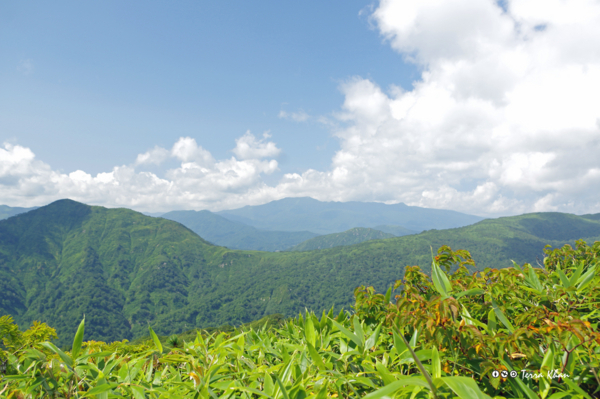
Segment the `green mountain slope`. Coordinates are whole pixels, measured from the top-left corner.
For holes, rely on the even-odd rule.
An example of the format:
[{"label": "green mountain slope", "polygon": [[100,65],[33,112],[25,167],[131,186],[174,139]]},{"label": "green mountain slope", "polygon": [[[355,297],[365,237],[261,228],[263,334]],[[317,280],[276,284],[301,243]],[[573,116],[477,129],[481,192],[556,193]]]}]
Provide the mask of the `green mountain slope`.
[{"label": "green mountain slope", "polygon": [[19,326],[26,327],[35,319],[56,327],[63,346],[72,337],[82,316],[86,315],[86,339],[109,341],[146,335],[148,323],[162,336],[195,328],[245,323],[275,313],[294,315],[306,308],[318,311],[335,305],[336,311],[353,303],[353,289],[359,285],[373,285],[381,292],[402,276],[406,265],[421,265],[424,270],[429,270],[431,245],[434,250],[443,245],[470,250],[479,268],[511,266],[510,259],[520,262],[535,262],[546,243],[558,246],[582,237],[589,242],[600,239],[600,222],[568,214],[534,214],[483,221],[471,226],[447,230],[429,231],[415,235],[365,242],[356,245],[313,251],[280,253],[232,250],[212,245],[182,225],[162,218],[152,218],[130,210],[92,207],[69,200],[64,200],[0,222],[0,314],[11,314]]},{"label": "green mountain slope", "polygon": [[390,238],[395,237],[394,235],[377,230],[368,228],[354,228],[341,233],[337,233],[315,237],[303,242],[288,249],[288,251],[306,251],[352,245],[371,240]]},{"label": "green mountain slope", "polygon": [[328,234],[342,232],[354,227],[364,227],[373,228],[379,225],[398,225],[417,232],[434,228],[439,229],[459,227],[469,225],[479,221],[484,218],[452,211],[414,207],[403,204],[386,205],[381,203],[347,202],[323,202],[307,197],[302,198],[287,198],[258,206],[247,206],[239,209],[216,212],[221,216],[253,226],[259,229],[289,231],[310,231],[320,234]]},{"label": "green mountain slope", "polygon": [[407,229],[401,226],[395,225],[379,225],[374,227],[375,230],[378,230],[387,233],[392,234],[392,235],[397,237],[414,234],[418,233],[419,232],[413,230]]},{"label": "green mountain slope", "polygon": [[284,250],[290,247],[317,236],[317,234],[306,231],[291,232],[287,231],[262,231],[240,222],[232,221],[206,210],[202,211],[174,211],[162,215],[163,218],[179,222],[193,231],[206,240],[217,245],[224,246],[233,249],[239,249],[269,251],[273,251]]},{"label": "green mountain slope", "polygon": [[15,207],[11,207],[6,205],[0,205],[0,220],[8,218],[12,216],[13,216],[27,212],[31,210],[37,209],[36,207],[30,208]]}]

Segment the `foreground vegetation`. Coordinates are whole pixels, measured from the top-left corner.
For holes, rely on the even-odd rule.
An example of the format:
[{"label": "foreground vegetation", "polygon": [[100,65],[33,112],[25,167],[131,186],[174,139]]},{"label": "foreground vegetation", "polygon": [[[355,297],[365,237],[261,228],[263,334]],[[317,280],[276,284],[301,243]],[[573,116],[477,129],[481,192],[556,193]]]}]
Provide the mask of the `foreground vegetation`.
[{"label": "foreground vegetation", "polygon": [[133,345],[126,342],[84,342],[85,321],[81,322],[69,351],[63,351],[47,340],[55,337],[54,330],[42,322],[21,333],[7,316],[0,321],[3,344],[0,394],[8,398],[75,397],[130,398],[324,398],[328,397],[409,398],[592,398],[600,392],[600,336],[598,332],[600,293],[600,241],[591,246],[579,240],[575,248],[547,249],[543,263],[536,268],[528,264],[473,273],[467,269],[474,263],[467,251],[454,251],[448,246],[441,247],[432,261],[431,277],[416,267],[407,267],[403,279],[395,283],[400,292],[392,300],[392,287],[384,295],[364,286],[356,289],[353,313],[328,311],[318,316],[310,311],[288,321],[281,327],[243,328],[228,332],[198,333],[191,341],[173,335],[164,345],[150,327],[151,341]]}]

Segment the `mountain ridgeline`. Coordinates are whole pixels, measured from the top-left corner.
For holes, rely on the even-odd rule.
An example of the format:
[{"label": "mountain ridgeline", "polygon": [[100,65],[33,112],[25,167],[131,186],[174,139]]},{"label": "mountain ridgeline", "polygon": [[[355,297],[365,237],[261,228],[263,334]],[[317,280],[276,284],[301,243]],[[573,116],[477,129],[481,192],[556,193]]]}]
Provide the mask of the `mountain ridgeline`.
[{"label": "mountain ridgeline", "polygon": [[578,216],[558,213],[540,213],[480,221],[474,225],[446,230],[431,230],[418,234],[365,242],[356,245],[304,252],[266,252],[235,250],[213,245],[179,223],[161,218],[152,218],[127,209],[110,209],[86,205],[69,200],[61,200],[35,210],[0,221],[0,314],[11,314],[19,326],[26,327],[37,319],[57,328],[60,345],[66,345],[84,314],[86,319],[86,339],[109,341],[135,338],[145,335],[149,324],[162,336],[195,328],[245,323],[277,312],[291,317],[306,308],[318,311],[334,306],[337,311],[353,304],[353,290],[360,285],[371,285],[381,292],[403,276],[405,265],[419,265],[428,272],[431,262],[430,247],[435,250],[443,245],[469,250],[477,263],[477,269],[510,267],[512,259],[519,263],[534,263],[543,256],[542,250],[547,243],[557,247],[580,238],[592,242],[600,239],[600,221],[597,215]]},{"label": "mountain ridgeline", "polygon": [[277,251],[284,250],[319,235],[308,231],[264,231],[240,222],[232,221],[209,211],[171,211],[160,217],[181,223],[209,242],[232,249],[238,249],[268,251]]},{"label": "mountain ridgeline", "polygon": [[[287,198],[257,206],[246,206],[242,208],[217,212],[217,214],[230,220],[240,222],[260,229],[284,231],[308,231],[319,234],[329,234],[342,232],[355,227],[375,228],[384,231],[379,225],[394,225],[409,233],[432,229],[445,229],[466,226],[482,220],[483,218],[454,211],[424,208],[406,205],[402,203],[389,205],[381,203],[369,202],[323,202],[307,197]],[[395,235],[405,235],[395,233],[387,231]]]}]

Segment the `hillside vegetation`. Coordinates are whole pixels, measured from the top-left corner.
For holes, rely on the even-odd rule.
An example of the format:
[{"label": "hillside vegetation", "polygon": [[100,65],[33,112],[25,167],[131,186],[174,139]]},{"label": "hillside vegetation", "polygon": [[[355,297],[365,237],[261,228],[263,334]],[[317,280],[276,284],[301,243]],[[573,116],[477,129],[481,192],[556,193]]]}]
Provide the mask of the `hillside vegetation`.
[{"label": "hillside vegetation", "polygon": [[363,228],[357,227],[341,233],[337,233],[315,237],[303,242],[288,249],[288,251],[306,251],[353,245],[367,241],[394,237],[394,235],[377,230],[368,228]]},{"label": "hillside vegetation", "polygon": [[536,264],[546,243],[556,248],[580,238],[592,243],[600,238],[600,221],[568,214],[542,213],[482,221],[467,227],[436,231],[316,251],[276,253],[232,250],[210,244],[182,225],[165,219],[148,217],[130,210],[93,207],[68,200],[61,200],[44,207],[0,222],[0,314],[11,315],[20,326],[28,327],[37,319],[56,328],[61,346],[74,331],[85,313],[88,339],[110,341],[142,337],[151,324],[160,335],[168,335],[198,327],[217,327],[225,324],[238,325],[276,312],[290,317],[307,308],[317,311],[333,307],[336,312],[353,304],[353,290],[360,285],[374,286],[377,291],[384,291],[403,275],[406,265],[420,265],[428,272],[430,249],[446,245],[459,249],[468,249],[477,261],[476,269],[510,267],[513,261]]},{"label": "hillside vegetation", "polygon": [[206,210],[202,211],[175,211],[164,214],[160,217],[179,222],[206,240],[214,244],[232,249],[238,249],[268,251],[281,251],[296,245],[317,236],[317,234],[306,231],[263,231],[240,222],[232,221]]},{"label": "hillside vegetation", "polygon": [[87,319],[82,320],[67,352],[48,341],[57,336],[51,327],[39,323],[22,333],[9,317],[0,317],[0,361],[5,367],[0,373],[1,392],[11,398],[89,397],[112,398],[125,397],[139,399],[233,397],[281,399],[329,398],[466,399],[517,398],[540,399],[580,398],[592,399],[600,393],[600,342],[598,304],[600,297],[600,241],[591,246],[579,240],[575,248],[547,249],[539,267],[517,264],[501,270],[488,268],[479,273],[471,273],[466,267],[474,263],[468,252],[443,246],[431,258],[431,277],[416,267],[408,267],[396,286],[400,291],[393,297],[391,288],[383,295],[369,286],[355,289],[354,312],[307,312],[282,324],[281,317],[269,318],[262,327],[244,326],[237,330],[170,337],[162,341],[149,326],[150,341],[136,343],[86,341]]}]

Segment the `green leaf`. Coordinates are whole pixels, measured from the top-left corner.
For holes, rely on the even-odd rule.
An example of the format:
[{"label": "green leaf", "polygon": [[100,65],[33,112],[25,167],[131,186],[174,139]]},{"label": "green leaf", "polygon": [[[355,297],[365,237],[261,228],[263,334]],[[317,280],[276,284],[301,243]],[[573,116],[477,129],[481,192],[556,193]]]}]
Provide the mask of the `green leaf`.
[{"label": "green leaf", "polygon": [[533,267],[529,267],[529,277],[530,278],[526,279],[532,287],[533,288],[541,293],[543,291],[543,287]]},{"label": "green leaf", "polygon": [[400,338],[395,329],[394,328],[393,333],[394,346],[398,355],[400,355],[403,353],[408,350],[406,345],[402,339]]},{"label": "green leaf", "polygon": [[577,288],[577,292],[578,291],[584,288],[592,281],[595,276],[595,273],[596,265],[591,266],[593,267],[588,268],[588,271],[578,279],[577,284],[578,284]]},{"label": "green leaf", "polygon": [[392,397],[395,392],[406,386],[418,386],[422,387],[429,388],[429,386],[426,381],[418,377],[400,377],[402,378],[377,390],[363,397],[363,399],[377,399],[389,397]]},{"label": "green leaf", "polygon": [[316,338],[314,324],[312,319],[313,318],[308,315],[305,319],[304,328],[304,332],[306,339],[307,343],[311,344],[314,348],[316,342]]},{"label": "green leaf", "polygon": [[387,291],[384,298],[385,304],[386,304],[390,303],[392,291],[392,287],[390,286]]},{"label": "green leaf", "polygon": [[432,281],[437,292],[444,298],[448,296],[448,294],[452,289],[451,283],[449,281],[444,271],[441,270],[437,264],[433,255],[433,250],[432,252],[432,259],[431,273]]},{"label": "green leaf", "polygon": [[455,299],[458,299],[464,296],[477,295],[481,295],[485,293],[486,292],[482,289],[472,289],[458,293],[455,296],[454,294]]},{"label": "green leaf", "polygon": [[575,285],[582,273],[584,268],[584,261],[581,261],[579,265],[571,277],[569,281],[571,286]]},{"label": "green leaf", "polygon": [[439,355],[439,353],[436,347],[434,346],[432,350],[432,376],[435,380],[437,378],[441,378],[441,363]]},{"label": "green leaf", "polygon": [[[522,392],[530,399],[539,399],[539,396],[534,392],[518,377],[514,378],[512,378],[508,381],[515,382],[516,382],[517,385]],[[513,367],[506,361],[502,359],[500,359],[501,363],[510,371],[513,371]]]},{"label": "green leaf", "polygon": [[96,395],[100,394],[109,390],[113,389],[119,385],[116,383],[106,383],[95,387],[87,391],[84,396],[85,397]]},{"label": "green leaf", "polygon": [[558,269],[556,271],[559,277],[564,288],[569,288],[571,285],[571,283],[562,270]]},{"label": "green leaf", "polygon": [[367,340],[365,344],[365,350],[369,350],[374,347],[377,343],[380,334],[381,324],[379,324],[373,333]]},{"label": "green leaf", "polygon": [[264,380],[264,392],[266,392],[269,396],[273,396],[275,392],[275,386],[273,380],[270,375],[269,373],[265,373]]},{"label": "green leaf", "polygon": [[44,342],[40,344],[40,345],[52,351],[58,355],[68,366],[72,368],[73,366],[73,359],[62,351],[53,344],[49,342]]},{"label": "green leaf", "polygon": [[132,385],[131,388],[133,396],[136,399],[145,399],[145,391],[143,387],[137,386]]},{"label": "green leaf", "polygon": [[464,399],[491,399],[490,397],[481,391],[477,384],[473,379],[466,377],[461,377],[456,376],[452,377],[442,377],[441,379],[459,398]]},{"label": "green leaf", "polygon": [[355,332],[355,333],[360,340],[360,342],[361,342],[359,346],[364,347],[365,338],[364,337],[364,332],[358,317],[354,316],[356,317],[353,317],[353,324]]},{"label": "green leaf", "polygon": [[351,340],[358,346],[362,346],[361,344],[361,340],[353,333],[348,330],[336,321],[332,319],[332,321],[336,328],[340,331]]},{"label": "green leaf", "polygon": [[162,345],[158,337],[150,326],[148,326],[150,334],[151,337],[154,343],[156,348],[159,353],[162,353],[163,351]]},{"label": "green leaf", "polygon": [[71,355],[74,360],[78,357],[82,345],[84,333],[84,328],[85,316],[80,323],[76,332],[72,346],[72,350]]},{"label": "green leaf", "polygon": [[322,370],[326,370],[326,367],[321,357],[318,353],[314,347],[314,346],[309,343],[307,343],[309,354],[318,368]]},{"label": "green leaf", "polygon": [[487,329],[490,334],[497,329],[497,322],[495,314],[495,312],[493,309],[489,311],[488,316],[488,320]]},{"label": "green leaf", "polygon": [[498,318],[510,332],[511,334],[514,333],[514,328],[502,311],[498,306],[496,302],[492,298],[492,305],[494,312]]},{"label": "green leaf", "polygon": [[[415,348],[417,345],[419,332],[418,329],[415,329],[409,343],[411,348]],[[404,340],[403,336],[402,339]]]},{"label": "green leaf", "polygon": [[275,374],[276,381],[280,388],[284,399],[289,399],[289,396],[285,387],[280,378],[276,375]]},{"label": "green leaf", "polygon": [[385,385],[387,385],[392,383],[396,381],[396,379],[386,367],[378,360],[376,360],[376,368]]}]

